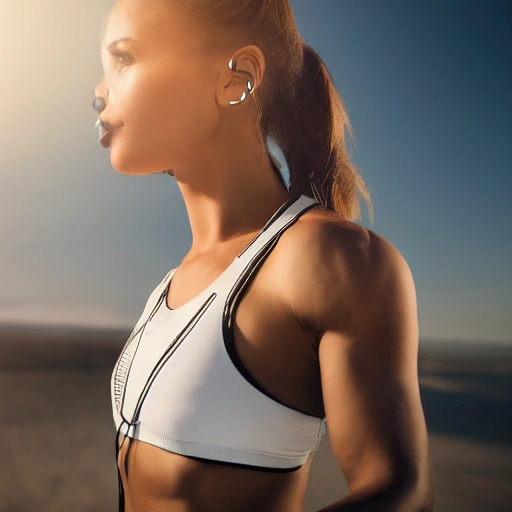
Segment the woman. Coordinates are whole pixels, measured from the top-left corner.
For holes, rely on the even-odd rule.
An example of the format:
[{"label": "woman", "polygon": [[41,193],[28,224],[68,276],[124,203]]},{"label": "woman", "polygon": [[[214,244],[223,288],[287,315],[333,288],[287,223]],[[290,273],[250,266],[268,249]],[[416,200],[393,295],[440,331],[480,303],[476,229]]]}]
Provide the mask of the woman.
[{"label": "woman", "polygon": [[[349,486],[350,494],[323,511],[432,511],[432,486],[427,434],[420,398],[417,374],[418,330],[414,284],[407,262],[387,240],[353,222],[360,214],[357,192],[361,192],[371,208],[370,195],[345,150],[343,129],[350,125],[341,100],[321,59],[299,36],[288,0],[118,0],[109,14],[102,38],[101,53],[104,75],[94,92],[102,146],[109,147],[112,166],[123,174],[142,175],[165,172],[176,179],[186,205],[193,237],[192,247],[177,269],[172,269],[156,287],[121,354],[111,377],[120,496],[119,509],[128,512],[302,511],[310,464],[328,424],[331,447]],[[273,139],[282,149],[291,174],[289,190],[267,145]]]}]

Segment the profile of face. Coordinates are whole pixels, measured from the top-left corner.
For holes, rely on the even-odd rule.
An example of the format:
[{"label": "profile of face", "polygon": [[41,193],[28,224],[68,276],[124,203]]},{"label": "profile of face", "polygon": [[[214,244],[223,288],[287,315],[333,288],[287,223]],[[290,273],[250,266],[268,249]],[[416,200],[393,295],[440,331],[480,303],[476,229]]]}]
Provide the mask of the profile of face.
[{"label": "profile of face", "polygon": [[[190,18],[179,12],[153,0],[118,0],[110,12],[103,32],[100,51],[103,70],[103,77],[95,89],[95,96],[105,98],[107,107],[99,115],[104,122],[119,128],[111,134],[110,155],[112,166],[121,173],[139,175],[156,173],[179,168],[182,162],[189,161],[199,148],[205,148],[214,143],[223,120],[230,108],[229,101],[241,97],[246,88],[247,78],[233,79],[234,72],[227,66],[232,54],[216,52],[206,46],[204,30]],[[238,69],[245,69],[246,77],[260,74],[262,57],[255,46],[252,52],[242,54],[236,65]]]}]

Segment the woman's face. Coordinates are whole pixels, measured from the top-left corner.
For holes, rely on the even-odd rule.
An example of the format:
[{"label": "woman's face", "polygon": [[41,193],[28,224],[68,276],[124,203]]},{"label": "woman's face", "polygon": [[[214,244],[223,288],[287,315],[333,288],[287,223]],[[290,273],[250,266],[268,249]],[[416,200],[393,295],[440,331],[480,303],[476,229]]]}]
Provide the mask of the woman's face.
[{"label": "woman's face", "polygon": [[[138,175],[154,173],[179,167],[185,156],[211,138],[219,122],[219,110],[215,95],[217,75],[214,58],[202,50],[203,40],[198,27],[194,26],[193,21],[171,10],[156,6],[156,2],[145,0],[118,0],[110,13],[102,39],[100,51],[104,74],[94,93],[106,99],[107,107],[99,114],[102,120],[114,126],[123,125],[112,134],[110,149],[111,164],[119,172]],[[133,39],[117,41],[126,38]]]}]

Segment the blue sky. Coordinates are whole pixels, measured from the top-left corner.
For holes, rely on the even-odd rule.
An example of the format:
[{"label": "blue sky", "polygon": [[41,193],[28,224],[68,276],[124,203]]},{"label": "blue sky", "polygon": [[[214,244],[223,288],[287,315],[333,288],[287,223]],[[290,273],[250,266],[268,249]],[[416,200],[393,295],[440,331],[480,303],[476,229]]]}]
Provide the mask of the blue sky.
[{"label": "blue sky", "polygon": [[[370,0],[293,0],[292,4],[301,34],[326,63],[346,105],[355,132],[356,144],[348,143],[351,156],[362,173],[373,196],[375,223],[370,223],[362,200],[363,219],[357,222],[387,238],[405,257],[415,278],[421,338],[512,341],[512,122],[512,69],[511,2]],[[98,39],[101,23],[113,2],[98,0],[83,3],[2,1],[0,21],[0,64],[3,68],[0,129],[2,151],[0,155],[0,322],[129,327],[136,322],[152,289],[170,269],[178,265],[190,246],[191,235],[183,200],[173,179],[162,174],[144,177],[120,175],[111,167],[108,150],[99,147],[91,103],[93,90],[102,75]]]}]

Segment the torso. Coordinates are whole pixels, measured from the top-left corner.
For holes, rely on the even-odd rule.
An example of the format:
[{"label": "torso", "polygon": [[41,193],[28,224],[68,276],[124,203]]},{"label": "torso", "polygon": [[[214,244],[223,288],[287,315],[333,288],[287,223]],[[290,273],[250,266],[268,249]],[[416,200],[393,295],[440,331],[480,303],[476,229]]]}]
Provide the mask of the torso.
[{"label": "torso", "polygon": [[[294,472],[282,473],[260,471],[219,464],[206,463],[179,455],[134,439],[126,439],[118,458],[126,501],[126,512],[138,512],[148,510],[155,512],[257,512],[298,512],[303,510],[303,504],[313,453],[302,467]],[[316,336],[297,320],[286,297],[287,282],[279,280],[279,260],[287,247],[296,247],[301,225],[307,222],[331,222],[348,223],[337,214],[320,207],[304,213],[295,224],[288,228],[247,287],[235,313],[233,334],[237,352],[243,364],[261,386],[285,404],[307,414],[321,418],[325,417],[323,405]],[[256,234],[254,233],[224,249],[222,255],[187,264],[184,260],[176,274],[166,300],[168,307],[175,309],[192,299],[219,275]],[[133,443],[130,449],[128,462],[129,474],[124,473],[124,460],[129,443]],[[351,229],[363,229],[350,222]]]}]

